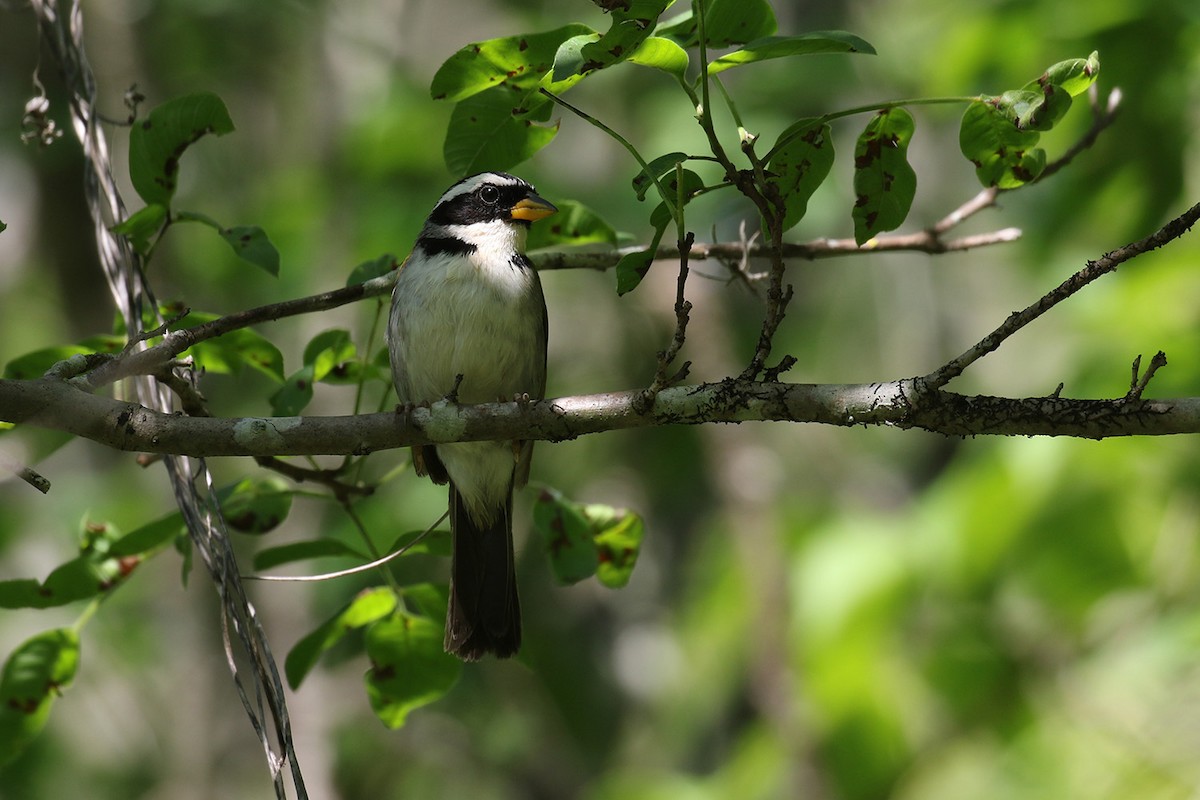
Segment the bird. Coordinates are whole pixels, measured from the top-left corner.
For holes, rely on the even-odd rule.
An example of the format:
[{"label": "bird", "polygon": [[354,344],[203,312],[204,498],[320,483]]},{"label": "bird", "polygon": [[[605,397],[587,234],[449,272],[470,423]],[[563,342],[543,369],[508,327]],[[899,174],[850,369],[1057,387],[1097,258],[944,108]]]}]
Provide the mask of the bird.
[{"label": "bird", "polygon": [[[531,224],[558,211],[523,179],[501,172],[486,172],[463,178],[444,192],[426,220],[411,253],[399,269],[392,296],[387,335],[393,381],[400,406],[410,408],[448,398],[464,403],[539,400],[545,395],[548,314],[538,274],[524,251]],[[415,473],[449,486],[448,510],[453,550],[444,649],[465,661],[476,661],[489,652],[500,659],[515,655],[521,643],[521,622],[514,562],[512,519],[513,491],[528,482],[533,441],[482,441],[418,446],[411,448]]]}]

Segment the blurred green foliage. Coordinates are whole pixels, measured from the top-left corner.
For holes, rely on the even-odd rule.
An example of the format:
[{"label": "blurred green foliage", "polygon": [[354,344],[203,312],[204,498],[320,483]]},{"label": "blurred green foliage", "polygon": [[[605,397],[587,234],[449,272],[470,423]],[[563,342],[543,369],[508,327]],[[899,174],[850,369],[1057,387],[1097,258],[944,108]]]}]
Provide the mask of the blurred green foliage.
[{"label": "blurred green foliage", "polygon": [[[539,448],[533,471],[573,498],[638,509],[646,522],[642,555],[626,589],[556,585],[532,536],[519,559],[527,644],[519,661],[468,665],[446,699],[390,732],[370,713],[358,627],[346,630],[289,700],[313,797],[815,798],[1184,798],[1197,792],[1200,621],[1200,461],[1192,440],[951,440],[916,433],[745,425],[613,433]],[[722,75],[748,129],[772,141],[799,118],[900,97],[997,92],[1066,57],[1099,50],[1105,60],[1100,90],[1122,89],[1122,117],[1069,169],[971,222],[971,231],[1016,224],[1026,235],[1015,246],[946,256],[866,257],[790,265],[796,295],[776,348],[797,356],[792,381],[883,380],[932,370],[1096,255],[1147,233],[1197,199],[1185,193],[1200,169],[1193,130],[1200,64],[1200,12],[1189,1],[1101,0],[1081,9],[1043,0],[1010,0],[973,6],[899,0],[889,3],[774,4],[780,32],[850,29],[875,45],[878,56],[763,60]],[[155,254],[153,277],[163,299],[219,314],[343,285],[356,265],[408,249],[430,204],[453,178],[441,161],[450,106],[427,99],[436,67],[466,43],[581,21],[601,32],[613,21],[587,3],[246,4],[190,1],[97,4],[84,10],[104,110],[118,118],[122,92],[136,81],[149,106],[202,90],[224,98],[237,132],[192,146],[172,203],[263,228],[280,255],[279,278],[246,267],[228,245],[196,225],[172,228]],[[0,771],[0,797],[147,797],[186,789],[198,797],[266,794],[265,771],[222,661],[214,598],[200,580],[180,590],[179,559],[168,553],[142,564],[83,631],[79,673],[30,751]],[[43,150],[17,144],[36,51],[29,13],[6,10],[0,39],[0,361],[109,332],[112,318],[80,198],[80,159],[67,138]],[[1186,238],[1109,276],[972,368],[953,388],[1012,395],[1114,396],[1126,391],[1132,356],[1164,349],[1172,362],[1149,387],[1154,395],[1200,395],[1200,305],[1192,288],[1199,247]],[[160,473],[93,445],[43,436],[22,455],[55,483],[49,499],[12,480],[0,484],[0,580],[41,576],[77,555],[80,519],[131,532],[173,510]],[[674,270],[653,267],[636,293],[618,302],[610,274],[545,274],[551,318],[550,395],[645,386],[673,326]],[[550,200],[577,199],[645,242],[647,206],[629,201],[637,164],[579,120],[564,117],[557,137],[520,171]],[[203,385],[216,414],[265,414],[279,375],[374,361],[322,332],[343,331],[365,343],[380,308],[374,302],[264,328],[285,366],[209,375]],[[616,69],[572,90],[572,101],[618,126],[645,153],[695,152],[704,145],[668,73]],[[701,263],[689,290],[696,307],[685,353],[700,380],[741,370],[757,337],[760,303]],[[958,156],[958,110],[919,108],[907,157],[920,180],[906,226],[919,229],[975,193],[974,166]],[[389,550],[403,532],[422,529],[445,508],[442,492],[405,474],[403,453],[376,454],[360,476],[385,485],[354,506],[375,550]],[[252,599],[281,654],[373,584],[360,576],[307,589],[260,585]],[[297,497],[283,527],[238,539],[245,565],[266,548],[326,539],[353,553],[364,543],[339,506],[312,492]],[[854,171],[837,159],[791,237],[850,236]],[[731,241],[752,210],[736,198],[699,196],[688,207],[689,229]],[[78,614],[25,610],[0,614],[0,651],[7,653]],[[382,379],[367,398],[332,380],[309,387],[313,414],[385,405]],[[424,551],[396,566],[400,585],[443,580],[445,558]],[[1053,159],[1088,126],[1078,110],[1040,140]],[[211,465],[226,486],[258,471],[229,459]],[[43,70],[55,119],[69,130],[61,87]],[[317,563],[323,571],[355,562],[333,545]],[[855,129],[832,127],[837,153],[853,153]],[[377,653],[405,655],[381,630]],[[113,128],[115,152],[125,152],[125,131]],[[732,121],[719,118],[733,151]]]}]

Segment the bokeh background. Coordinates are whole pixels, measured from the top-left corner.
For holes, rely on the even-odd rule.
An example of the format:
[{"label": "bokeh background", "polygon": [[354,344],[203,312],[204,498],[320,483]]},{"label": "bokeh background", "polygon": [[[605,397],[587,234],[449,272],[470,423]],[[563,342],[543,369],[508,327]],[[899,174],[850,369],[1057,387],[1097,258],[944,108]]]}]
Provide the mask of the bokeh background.
[{"label": "bokeh background", "polygon": [[[746,424],[609,433],[538,448],[533,477],[580,499],[634,508],[647,519],[646,547],[628,588],[556,587],[532,534],[519,547],[526,641],[520,660],[470,665],[449,695],[390,732],[372,716],[363,691],[364,657],[338,650],[288,699],[311,797],[623,798],[1193,798],[1200,792],[1200,456],[1195,437],[1088,442],[1053,439],[951,439],[917,432]],[[1021,226],[1018,244],[951,255],[885,255],[791,264],[796,295],[776,345],[799,358],[788,379],[813,383],[883,380],[927,373],[1097,255],[1154,230],[1200,197],[1200,7],[1189,0],[999,0],[775,3],[782,33],[841,27],[874,43],[878,57],[813,57],[753,65],[726,75],[747,125],[768,140],[797,118],[887,98],[994,93],[1021,85],[1055,61],[1101,51],[1101,93],[1121,87],[1123,115],[1065,174],[1004,198],[962,232]],[[608,20],[589,2],[446,0],[239,2],[232,0],[112,0],[84,5],[88,46],[106,113],[122,118],[121,94],[135,82],[150,106],[189,91],[214,90],[227,102],[238,131],[189,150],[177,204],[232,224],[261,224],[284,256],[277,280],[239,262],[205,229],[172,229],[151,268],[160,295],[218,314],[340,286],[355,263],[408,249],[433,201],[451,181],[440,155],[451,107],[428,99],[435,68],[466,42],[582,21],[603,30]],[[83,669],[35,747],[0,772],[0,798],[211,798],[270,796],[266,770],[223,663],[214,593],[200,571],[181,588],[179,558],[170,552],[143,566],[84,629]],[[45,150],[18,141],[39,48],[33,18],[20,2],[0,5],[0,267],[0,361],[111,329],[112,314],[81,196],[81,160],[71,134]],[[1008,395],[1118,396],[1127,391],[1131,359],[1163,349],[1170,359],[1149,394],[1200,396],[1200,244],[1188,237],[1105,278],[971,368],[952,389]],[[164,474],[95,444],[34,437],[28,456],[55,485],[47,498],[14,480],[0,480],[0,578],[42,576],[74,553],[82,520],[103,520],[128,530],[173,508]],[[674,268],[660,263],[636,293],[618,301],[612,275],[569,270],[544,275],[551,322],[551,396],[645,386],[673,326]],[[650,230],[628,187],[636,166],[596,130],[568,116],[555,143],[517,170],[550,199],[579,199],[643,242]],[[570,98],[652,155],[703,146],[685,98],[660,74],[628,66],[585,82]],[[686,349],[697,381],[737,372],[751,354],[761,304],[714,264],[698,264],[688,291],[696,307]],[[908,230],[930,224],[977,192],[972,166],[957,154],[958,106],[919,108],[911,154],[920,185]],[[254,599],[279,656],[364,582],[254,587]],[[405,474],[359,507],[380,542],[429,523],[444,506],[444,492]],[[793,237],[851,236],[850,152],[863,119],[838,124],[838,162]],[[364,342],[378,308],[373,302],[262,328],[294,366],[313,333],[344,325]],[[256,547],[304,538],[353,535],[337,505],[311,496],[270,537],[238,540],[247,562]],[[216,414],[267,414],[267,378],[211,376],[204,387]],[[750,209],[719,195],[688,208],[699,237],[733,240]],[[79,613],[70,609],[0,613],[0,652]],[[1082,103],[1045,142],[1053,159],[1091,122]],[[352,390],[320,386],[312,413],[346,413]],[[55,118],[69,128],[57,75],[42,64]],[[373,455],[367,477],[385,475],[406,460],[402,452]],[[221,483],[255,470],[230,458],[211,464]],[[441,580],[447,564],[431,559],[404,567]],[[110,129],[121,171],[126,134]]]}]

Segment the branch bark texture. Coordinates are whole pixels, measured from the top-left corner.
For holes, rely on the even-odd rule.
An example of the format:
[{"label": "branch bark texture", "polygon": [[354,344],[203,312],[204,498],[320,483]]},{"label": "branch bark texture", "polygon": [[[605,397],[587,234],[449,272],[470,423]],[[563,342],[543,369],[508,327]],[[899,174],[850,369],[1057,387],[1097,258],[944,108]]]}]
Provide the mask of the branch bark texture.
[{"label": "branch bark texture", "polygon": [[1144,400],[1133,396],[1113,399],[1017,398],[965,395],[923,388],[921,378],[866,384],[798,384],[736,380],[665,388],[646,409],[643,389],[551,399],[529,404],[499,403],[468,406],[442,401],[404,413],[380,413],[346,416],[251,418],[190,417],[160,413],[137,404],[93,395],[55,378],[30,381],[0,380],[0,420],[68,432],[120,450],[196,456],[274,456],[322,454],[359,454],[411,445],[458,441],[524,439],[560,441],[604,431],[675,424],[763,421],[804,422],[849,426],[884,425],[905,429],[916,428],[952,436],[997,435],[1058,435],[1097,439],[1116,436],[1200,433],[1200,398]]}]

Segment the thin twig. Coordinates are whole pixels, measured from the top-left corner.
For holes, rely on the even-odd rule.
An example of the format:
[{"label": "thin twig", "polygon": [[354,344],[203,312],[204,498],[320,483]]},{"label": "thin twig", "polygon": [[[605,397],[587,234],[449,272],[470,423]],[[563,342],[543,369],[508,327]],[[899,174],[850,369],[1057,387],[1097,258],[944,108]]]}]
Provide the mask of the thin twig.
[{"label": "thin twig", "polygon": [[8,458],[0,456],[0,470],[11,473],[43,494],[47,494],[51,487],[51,482],[43,476],[28,466],[12,462]]},{"label": "thin twig", "polygon": [[680,382],[686,378],[690,370],[691,362],[685,362],[672,376],[667,373],[677,357],[685,342],[692,304],[686,299],[685,290],[689,273],[688,256],[695,235],[688,231],[679,243],[679,269],[676,285],[676,297],[674,308],[676,324],[671,343],[666,349],[657,354],[657,365],[655,377],[644,395],[645,402],[650,403],[662,389]]},{"label": "thin twig", "polygon": [[1200,218],[1200,202],[1181,215],[1164,225],[1149,236],[1116,249],[1093,261],[1088,261],[1085,266],[1037,301],[1021,311],[1012,313],[1001,325],[965,352],[922,379],[927,389],[939,389],[961,374],[970,365],[985,355],[995,350],[1012,335],[1088,285],[1104,275],[1114,271],[1122,264],[1142,254],[1162,246],[1184,235]]},{"label": "thin twig", "polygon": [[1137,356],[1132,365],[1132,375],[1129,393],[1125,394],[1124,401],[1139,401],[1152,378],[1159,369],[1167,365],[1167,357],[1163,351],[1158,351],[1152,358],[1144,374],[1139,377],[1139,371],[1141,360],[1141,355]]},{"label": "thin twig", "polygon": [[255,458],[259,466],[276,472],[294,481],[316,483],[329,488],[339,502],[346,503],[351,496],[371,496],[374,492],[376,487],[368,485],[350,484],[339,480],[344,469],[314,469],[297,466],[274,456],[260,456]]}]

